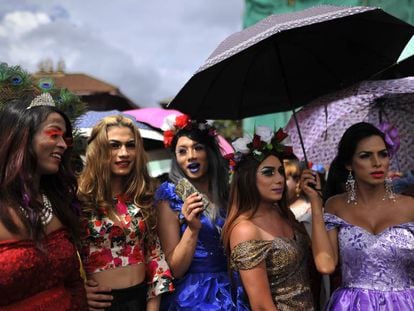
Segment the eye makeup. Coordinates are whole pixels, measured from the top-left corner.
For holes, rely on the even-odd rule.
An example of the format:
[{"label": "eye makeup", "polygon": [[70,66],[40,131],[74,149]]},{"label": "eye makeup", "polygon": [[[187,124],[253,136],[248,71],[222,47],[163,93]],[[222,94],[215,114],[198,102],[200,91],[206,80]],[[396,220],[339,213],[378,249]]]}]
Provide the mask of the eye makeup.
[{"label": "eye makeup", "polygon": [[47,136],[51,137],[58,136],[62,136],[63,138],[63,134],[64,134],[62,130],[56,129],[47,129],[49,130],[45,130],[44,132]]},{"label": "eye makeup", "polygon": [[285,167],[281,166],[276,170],[276,168],[271,166],[264,166],[260,171],[260,172],[263,176],[267,176],[269,177],[274,175],[276,171],[281,175],[284,176],[284,168]]},{"label": "eye makeup", "polygon": [[109,140],[109,144],[112,149],[120,149],[123,145],[128,149],[134,149],[135,147],[135,141],[133,140],[129,141],[125,143],[120,142],[122,141],[114,140]]},{"label": "eye makeup", "polygon": [[68,147],[72,147],[73,145],[73,138],[71,137],[64,137],[64,133],[62,130],[58,129],[49,129],[44,131],[45,135],[51,138],[53,138],[62,137]]},{"label": "eye makeup", "polygon": [[260,170],[260,173],[264,176],[272,176],[274,175],[276,170],[275,167],[266,166],[264,167]]}]

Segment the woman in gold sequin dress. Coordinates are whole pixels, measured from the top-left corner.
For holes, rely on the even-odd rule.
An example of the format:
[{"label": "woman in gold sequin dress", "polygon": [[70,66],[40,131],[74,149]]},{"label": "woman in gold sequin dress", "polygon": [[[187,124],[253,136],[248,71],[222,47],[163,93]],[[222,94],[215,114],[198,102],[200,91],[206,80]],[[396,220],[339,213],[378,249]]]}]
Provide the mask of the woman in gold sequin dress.
[{"label": "woman in gold sequin dress", "polygon": [[[313,310],[314,306],[310,281],[310,262],[311,258],[309,238],[303,226],[296,221],[286,202],[286,180],[283,164],[283,157],[290,149],[280,143],[286,136],[283,132],[279,131],[272,136],[263,134],[259,136],[257,130],[253,142],[249,143],[236,154],[234,173],[232,181],[228,214],[226,222],[223,228],[223,241],[230,258],[230,267],[240,273],[241,279],[249,299],[252,310]],[[236,140],[235,149],[239,145]]]}]

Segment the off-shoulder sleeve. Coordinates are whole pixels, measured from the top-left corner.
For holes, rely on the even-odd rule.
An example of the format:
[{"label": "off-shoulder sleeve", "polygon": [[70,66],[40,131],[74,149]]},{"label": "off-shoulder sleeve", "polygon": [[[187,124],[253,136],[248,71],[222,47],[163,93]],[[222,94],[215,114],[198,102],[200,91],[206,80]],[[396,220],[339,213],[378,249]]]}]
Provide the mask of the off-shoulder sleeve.
[{"label": "off-shoulder sleeve", "polygon": [[241,270],[246,270],[251,269],[260,264],[266,258],[268,253],[272,246],[272,241],[249,240],[238,244],[235,246],[231,253],[230,264],[231,268],[236,271]]},{"label": "off-shoulder sleeve", "polygon": [[344,220],[333,214],[327,213],[325,213],[324,216],[325,226],[327,231],[338,228],[342,226],[346,225],[346,223]]},{"label": "off-shoulder sleeve", "polygon": [[152,298],[166,292],[172,292],[174,289],[172,281],[173,279],[171,271],[165,259],[165,256],[161,248],[160,243],[157,236],[152,243],[148,243],[146,255],[146,269],[148,290],[147,293],[147,299]]},{"label": "off-shoulder sleeve", "polygon": [[175,190],[175,184],[168,182],[163,182],[158,188],[155,193],[154,198],[155,202],[162,201],[168,201],[171,208],[173,210],[180,213],[183,202],[176,193]]}]

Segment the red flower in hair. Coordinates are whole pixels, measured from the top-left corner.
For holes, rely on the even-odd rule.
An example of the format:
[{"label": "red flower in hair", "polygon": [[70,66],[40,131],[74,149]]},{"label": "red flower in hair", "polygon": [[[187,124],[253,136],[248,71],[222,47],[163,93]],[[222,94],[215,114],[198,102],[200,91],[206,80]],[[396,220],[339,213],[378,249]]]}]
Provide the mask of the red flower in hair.
[{"label": "red flower in hair", "polygon": [[255,134],[253,139],[252,144],[253,149],[260,149],[262,144],[261,137]]},{"label": "red flower in hair", "polygon": [[288,156],[293,154],[293,148],[290,146],[285,146],[284,149],[284,155],[287,155]]},{"label": "red flower in hair", "polygon": [[231,153],[224,155],[224,157],[227,161],[228,159],[229,165],[230,167],[234,167],[236,164],[236,162],[234,158],[234,153]]},{"label": "red flower in hair", "polygon": [[171,130],[169,130],[164,132],[164,144],[166,148],[167,146],[167,148],[171,146],[173,138],[174,138],[174,132]]},{"label": "red flower in hair", "polygon": [[280,143],[282,141],[287,137],[288,137],[288,134],[283,131],[281,127],[274,135],[274,140],[275,138],[276,142]]},{"label": "red flower in hair", "polygon": [[176,117],[176,119],[175,126],[181,129],[185,128],[188,124],[190,121],[190,119],[188,115],[183,114]]},{"label": "red flower in hair", "polygon": [[229,160],[234,158],[234,153],[227,153],[229,154],[225,154],[224,157],[225,159]]}]

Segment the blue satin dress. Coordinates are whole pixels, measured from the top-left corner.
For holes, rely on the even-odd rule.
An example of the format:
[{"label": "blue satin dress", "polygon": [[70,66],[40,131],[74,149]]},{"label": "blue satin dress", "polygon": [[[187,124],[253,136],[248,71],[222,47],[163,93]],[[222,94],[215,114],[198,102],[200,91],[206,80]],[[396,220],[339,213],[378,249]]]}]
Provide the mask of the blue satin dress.
[{"label": "blue satin dress", "polygon": [[[219,217],[214,225],[207,216],[202,214],[201,219],[202,227],[199,232],[197,244],[192,262],[186,274],[181,278],[174,281],[175,288],[174,292],[162,295],[161,306],[161,310],[201,310],[205,311],[216,310],[235,310],[239,311],[250,310],[246,301],[242,287],[236,274],[230,281],[225,253],[220,238],[220,230],[224,223],[224,217]],[[155,195],[156,201],[164,200],[169,202],[171,209],[178,213],[180,220],[184,219],[181,210],[183,202],[175,192],[175,187],[174,183],[165,182],[158,189]],[[187,227],[187,226],[184,222],[180,228],[181,236]]]}]

